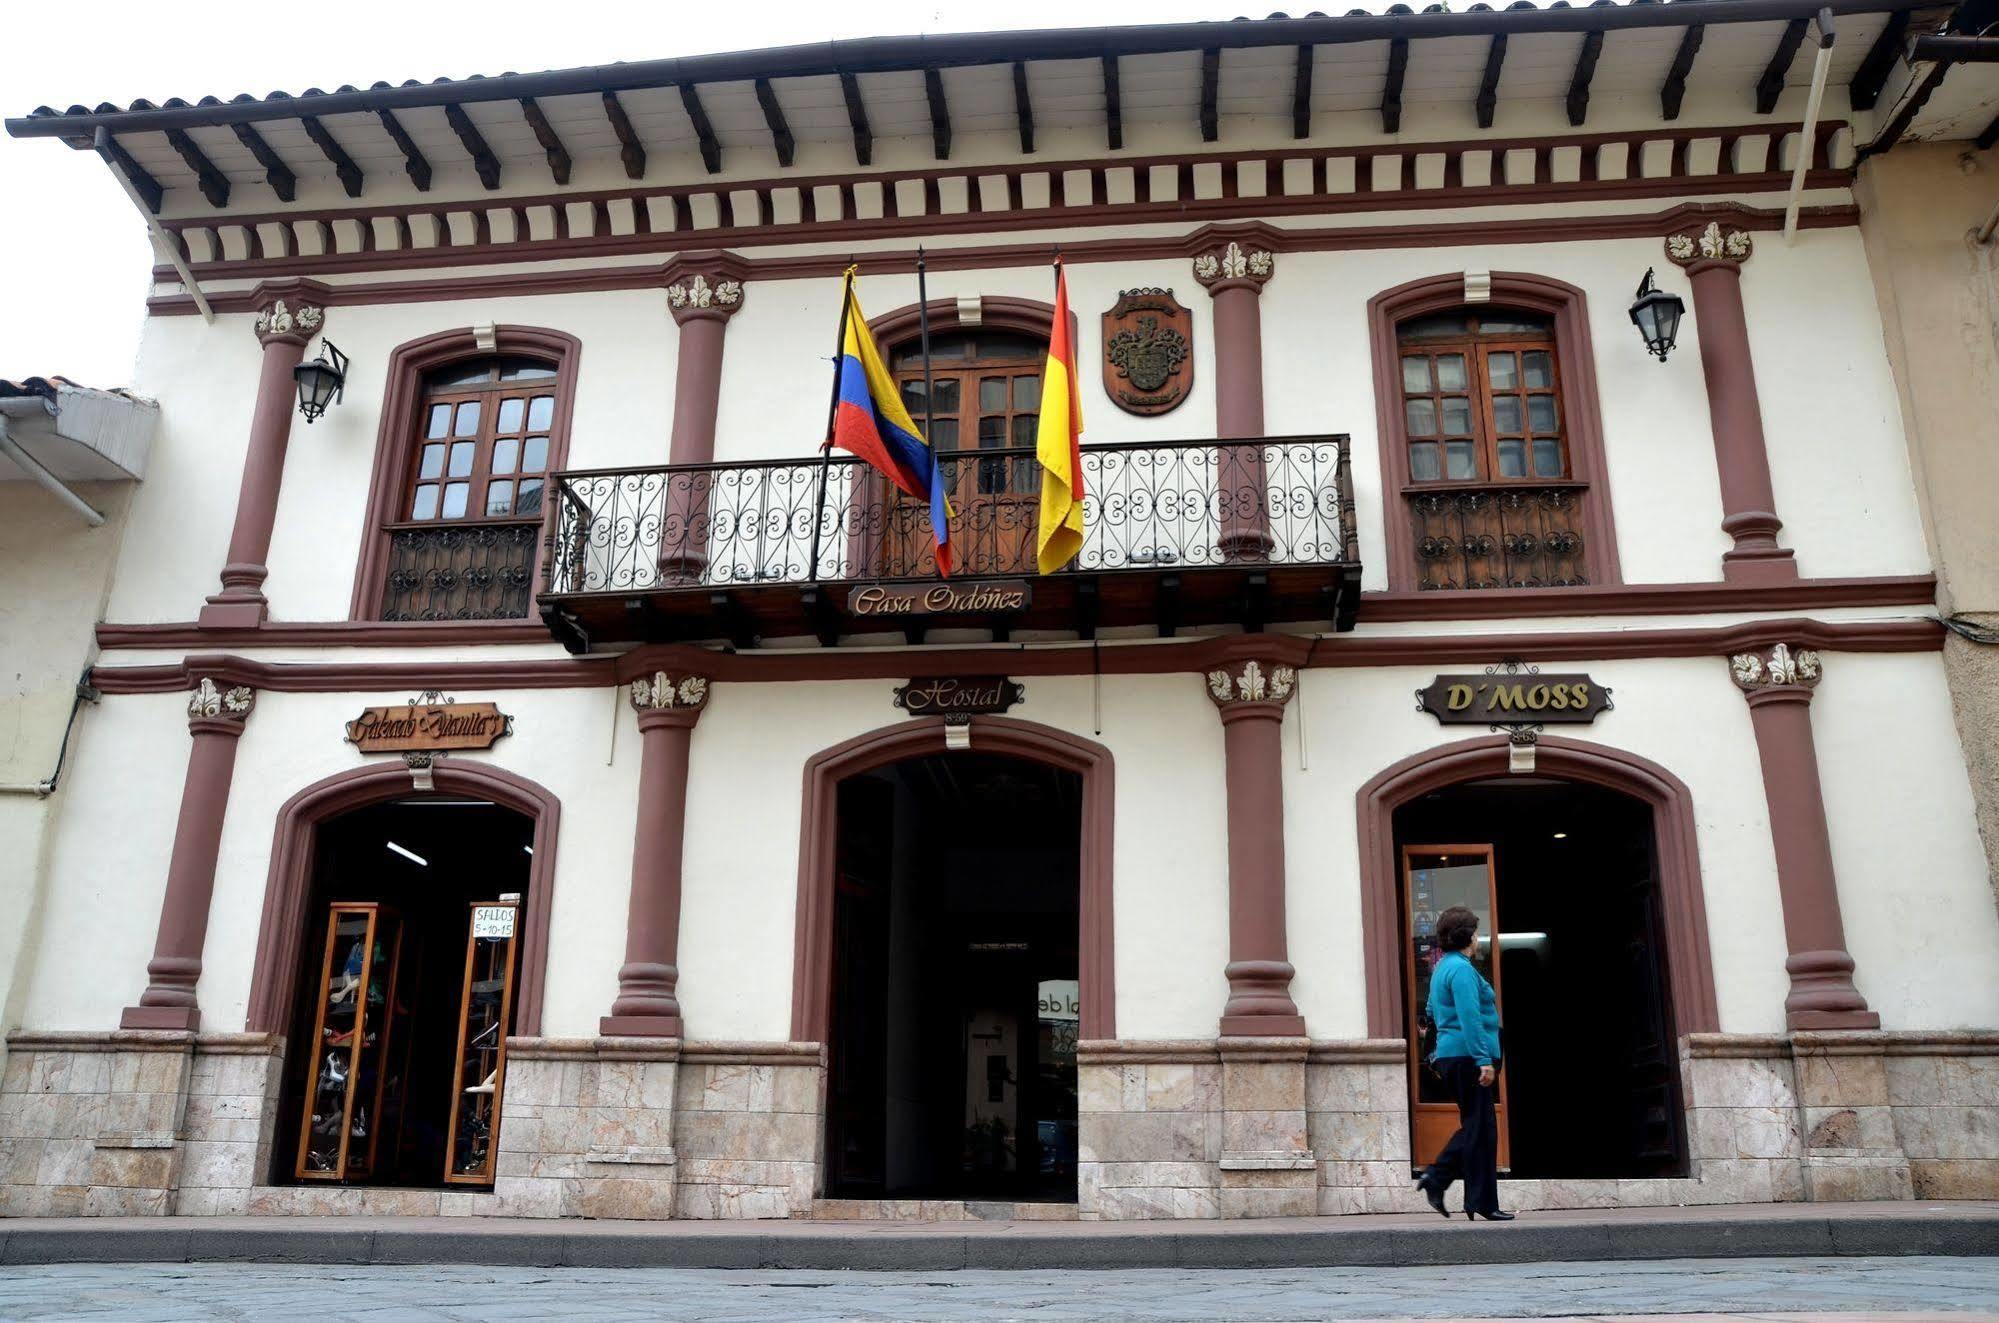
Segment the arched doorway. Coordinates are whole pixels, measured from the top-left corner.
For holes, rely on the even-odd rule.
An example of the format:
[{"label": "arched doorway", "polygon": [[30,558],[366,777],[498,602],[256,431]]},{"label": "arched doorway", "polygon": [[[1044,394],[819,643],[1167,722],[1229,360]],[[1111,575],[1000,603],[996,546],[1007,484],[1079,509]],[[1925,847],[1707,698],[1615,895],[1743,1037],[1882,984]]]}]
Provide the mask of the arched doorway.
[{"label": "arched doorway", "polygon": [[1390,767],[1359,793],[1370,1032],[1408,1041],[1413,1160],[1425,1163],[1456,1125],[1454,1111],[1425,1063],[1432,1031],[1423,1008],[1438,911],[1460,903],[1482,914],[1479,960],[1499,991],[1507,1068],[1502,1077],[1502,1165],[1522,1177],[1665,1177],[1686,1173],[1677,1036],[1717,1028],[1690,795],[1672,774],[1634,755],[1578,741],[1543,738],[1532,775],[1509,773],[1505,738],[1450,745]]},{"label": "arched doorway", "polygon": [[283,1035],[287,1045],[270,1174],[279,1183],[490,1188],[496,1169],[507,1038],[538,1032],[558,805],[544,789],[492,767],[439,765],[427,790],[417,791],[400,765],[360,768],[299,792],[280,812],[251,997],[249,1029]]},{"label": "arched doorway", "polygon": [[1006,718],[979,718],[968,750],[945,750],[942,720],[922,720],[862,736],[815,757],[807,766],[792,1036],[827,1044],[825,1193],[832,1197],[1075,1199],[1076,1044],[1113,1034],[1109,906],[1111,771],[1109,752],[1086,740]]}]

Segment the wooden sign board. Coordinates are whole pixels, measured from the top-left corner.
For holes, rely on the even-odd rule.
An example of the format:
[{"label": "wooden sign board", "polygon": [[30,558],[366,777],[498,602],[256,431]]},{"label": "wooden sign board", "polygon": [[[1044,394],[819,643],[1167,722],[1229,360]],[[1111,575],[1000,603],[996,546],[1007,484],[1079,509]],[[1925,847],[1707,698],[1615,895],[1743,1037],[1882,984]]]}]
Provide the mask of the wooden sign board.
[{"label": "wooden sign board", "polygon": [[1026,580],[989,580],[958,583],[942,581],[928,584],[876,584],[853,588],[847,596],[848,613],[860,618],[898,618],[953,615],[987,615],[1023,612],[1031,603],[1031,587]]},{"label": "wooden sign board", "polygon": [[894,689],[894,704],[912,716],[943,715],[974,715],[1003,713],[1025,696],[1022,686],[1003,677],[947,676],[916,679]]},{"label": "wooden sign board", "polygon": [[511,731],[511,717],[501,712],[493,702],[465,703],[448,701],[431,703],[415,702],[394,706],[365,708],[360,716],[346,724],[346,739],[364,753],[486,749]]},{"label": "wooden sign board", "polygon": [[1419,710],[1429,712],[1445,725],[1590,724],[1600,712],[1611,709],[1611,691],[1582,673],[1552,674],[1503,672],[1495,674],[1440,674],[1425,688],[1416,691]]}]

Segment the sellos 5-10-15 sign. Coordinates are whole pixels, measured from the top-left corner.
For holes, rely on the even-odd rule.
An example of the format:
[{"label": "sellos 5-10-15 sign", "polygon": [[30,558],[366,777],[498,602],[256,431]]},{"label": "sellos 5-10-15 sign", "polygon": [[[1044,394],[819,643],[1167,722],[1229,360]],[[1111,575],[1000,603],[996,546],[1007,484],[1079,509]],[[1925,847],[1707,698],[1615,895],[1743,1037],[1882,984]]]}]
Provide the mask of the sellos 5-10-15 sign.
[{"label": "sellos 5-10-15 sign", "polygon": [[1439,674],[1427,687],[1416,691],[1419,710],[1429,712],[1444,724],[1508,725],[1524,723],[1549,724],[1587,724],[1612,706],[1610,690],[1581,673],[1543,674],[1537,672],[1504,670],[1482,674]]}]

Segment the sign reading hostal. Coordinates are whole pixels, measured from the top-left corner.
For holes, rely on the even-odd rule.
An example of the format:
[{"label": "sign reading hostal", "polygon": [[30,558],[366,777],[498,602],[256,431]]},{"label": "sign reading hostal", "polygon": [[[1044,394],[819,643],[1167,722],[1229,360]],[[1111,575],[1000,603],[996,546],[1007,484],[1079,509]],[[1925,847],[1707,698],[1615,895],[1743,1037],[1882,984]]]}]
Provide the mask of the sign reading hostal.
[{"label": "sign reading hostal", "polygon": [[973,676],[947,676],[915,679],[893,690],[894,703],[912,716],[1002,714],[1025,696],[1022,686],[1003,677]]},{"label": "sign reading hostal", "polygon": [[364,753],[489,749],[497,739],[511,732],[511,717],[501,712],[493,702],[461,703],[449,700],[430,702],[414,700],[403,705],[367,708],[355,719],[346,724],[346,739]]},{"label": "sign reading hostal", "polygon": [[1015,613],[1026,610],[1031,600],[1031,586],[1022,579],[919,584],[873,584],[851,589],[846,604],[851,615],[864,618],[894,618],[951,615],[982,615]]},{"label": "sign reading hostal", "polygon": [[1447,725],[1588,724],[1612,706],[1610,689],[1595,683],[1588,674],[1552,674],[1503,672],[1494,674],[1441,674],[1417,693],[1419,707]]}]

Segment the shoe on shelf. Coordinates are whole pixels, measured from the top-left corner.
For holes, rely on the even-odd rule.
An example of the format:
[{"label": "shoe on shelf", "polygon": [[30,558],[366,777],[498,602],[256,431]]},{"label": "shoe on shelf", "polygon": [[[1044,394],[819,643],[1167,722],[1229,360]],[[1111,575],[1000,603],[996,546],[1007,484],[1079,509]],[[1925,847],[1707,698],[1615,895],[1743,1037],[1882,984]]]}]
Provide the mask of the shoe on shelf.
[{"label": "shoe on shelf", "polygon": [[480,1084],[466,1088],[464,1092],[468,1094],[478,1094],[491,1095],[495,1090],[495,1084],[497,1073],[497,1068],[489,1073]]}]

